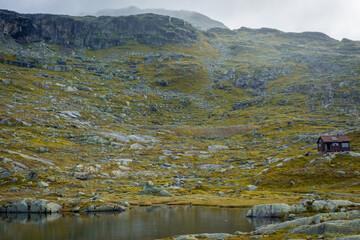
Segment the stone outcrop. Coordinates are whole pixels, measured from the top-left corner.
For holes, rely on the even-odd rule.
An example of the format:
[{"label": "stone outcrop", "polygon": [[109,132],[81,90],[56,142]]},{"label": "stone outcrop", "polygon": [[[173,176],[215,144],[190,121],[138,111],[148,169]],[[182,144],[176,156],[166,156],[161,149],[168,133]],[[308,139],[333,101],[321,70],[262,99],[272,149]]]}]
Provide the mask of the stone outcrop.
[{"label": "stone outcrop", "polygon": [[94,205],[92,205],[90,206],[83,211],[86,212],[122,212],[126,210],[125,207],[121,206],[113,205],[102,205],[98,206]]},{"label": "stone outcrop", "polygon": [[272,217],[276,218],[283,217],[288,214],[291,210],[291,208],[289,205],[282,203],[276,203],[274,204],[266,204],[254,206],[253,208],[248,211],[247,216],[248,217],[267,217],[271,218]]},{"label": "stone outcrop", "polygon": [[63,207],[59,204],[42,199],[37,199],[39,200],[33,200],[29,201],[25,200],[10,202],[6,203],[2,206],[0,206],[0,212],[15,213],[50,213],[61,212],[62,208]]},{"label": "stone outcrop", "polygon": [[162,45],[170,43],[180,44],[181,43],[194,43],[198,38],[197,30],[187,23],[180,19],[164,16],[152,14],[148,14],[124,17],[89,17],[76,17],[60,15],[38,14],[20,14],[15,12],[4,10],[0,10],[0,33],[6,36],[10,36],[22,44],[27,44],[37,42],[45,42],[51,44],[55,44],[67,47],[85,47],[93,49],[104,49],[121,45],[130,40],[136,41],[140,43],[152,45]]}]

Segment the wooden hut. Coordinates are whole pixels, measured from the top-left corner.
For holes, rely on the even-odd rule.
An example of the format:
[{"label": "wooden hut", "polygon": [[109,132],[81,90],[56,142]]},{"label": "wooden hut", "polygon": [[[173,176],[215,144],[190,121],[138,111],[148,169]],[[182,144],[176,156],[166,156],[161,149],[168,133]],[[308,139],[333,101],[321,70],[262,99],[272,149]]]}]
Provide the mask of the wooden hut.
[{"label": "wooden hut", "polygon": [[321,152],[325,153],[330,152],[337,152],[350,151],[350,140],[345,136],[320,136],[317,141],[318,147],[318,151]]}]

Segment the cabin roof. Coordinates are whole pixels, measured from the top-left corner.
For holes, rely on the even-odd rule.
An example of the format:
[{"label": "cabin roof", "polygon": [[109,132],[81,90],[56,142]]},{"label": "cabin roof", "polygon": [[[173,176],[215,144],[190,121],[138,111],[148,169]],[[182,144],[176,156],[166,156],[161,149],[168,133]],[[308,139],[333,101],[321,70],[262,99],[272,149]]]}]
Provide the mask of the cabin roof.
[{"label": "cabin roof", "polygon": [[318,143],[320,139],[322,139],[324,143],[325,142],[350,142],[350,140],[345,136],[320,136],[318,140]]}]

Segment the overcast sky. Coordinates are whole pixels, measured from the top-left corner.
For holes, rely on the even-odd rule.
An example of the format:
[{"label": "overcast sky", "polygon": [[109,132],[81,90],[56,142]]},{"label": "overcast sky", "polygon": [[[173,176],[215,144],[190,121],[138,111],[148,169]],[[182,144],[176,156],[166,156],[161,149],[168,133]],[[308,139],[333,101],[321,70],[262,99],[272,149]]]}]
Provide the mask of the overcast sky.
[{"label": "overcast sky", "polygon": [[47,13],[77,15],[85,13],[94,13],[99,10],[111,8],[116,9],[131,6],[136,6],[142,8],[163,8],[175,10],[186,10],[197,11],[223,23],[232,29],[236,29],[243,26],[253,28],[269,27],[288,32],[317,31],[323,32],[336,39],[348,38],[354,40],[360,40],[360,0],[0,0],[0,8],[5,9],[12,10],[23,13]]}]

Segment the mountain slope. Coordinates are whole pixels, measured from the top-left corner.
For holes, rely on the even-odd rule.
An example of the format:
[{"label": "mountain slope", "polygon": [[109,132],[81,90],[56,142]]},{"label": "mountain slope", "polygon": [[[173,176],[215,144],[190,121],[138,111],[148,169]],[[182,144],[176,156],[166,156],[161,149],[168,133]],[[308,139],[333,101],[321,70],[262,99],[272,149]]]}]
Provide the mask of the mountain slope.
[{"label": "mountain slope", "polygon": [[[239,205],[279,201],[278,197],[288,202],[306,197],[311,193],[329,198],[330,192],[352,194],[358,183],[360,140],[359,118],[360,94],[360,43],[348,40],[338,41],[320,33],[286,33],[271,29],[214,29],[199,32],[190,26],[183,26],[182,21],[167,28],[168,17],[154,15],[145,15],[120,18],[114,17],[86,18],[46,15],[20,15],[12,12],[11,22],[6,11],[6,18],[1,18],[0,55],[0,147],[0,171],[3,201],[31,197],[55,200],[64,199],[68,207],[83,206],[101,202],[112,203],[127,200],[137,203],[154,202],[189,202],[202,204],[230,202]],[[149,18],[160,26],[139,36],[136,27],[128,28],[129,32],[119,45],[112,46],[112,38],[104,38],[101,45],[92,49],[84,43],[77,45],[69,40],[76,38],[71,31],[61,37],[45,38],[41,29],[47,29],[49,22],[62,26],[58,21],[65,19],[71,23],[84,24],[96,28],[99,21],[120,23],[115,29],[121,28],[121,22],[130,19]],[[325,134],[347,134],[355,153],[327,155],[317,153],[315,142],[318,136]],[[165,39],[163,44],[144,40],[156,33],[158,39]],[[186,32],[178,38],[168,38],[169,32]],[[257,184],[259,191],[246,191],[249,184]],[[37,28],[28,32],[26,26],[36,24]],[[27,177],[34,172],[38,174],[34,180]],[[41,181],[49,182],[49,187],[42,187]]]},{"label": "mountain slope", "polygon": [[175,11],[177,10],[155,9],[141,9],[134,6],[129,7],[121,9],[106,9],[98,11],[95,15],[98,16],[125,16],[143,14],[147,13],[151,13],[161,15],[169,16],[181,19],[192,24],[196,28],[202,30],[207,30],[213,28],[223,28],[227,29],[227,27],[222,23],[214,20],[202,14],[196,12],[183,10]]}]

